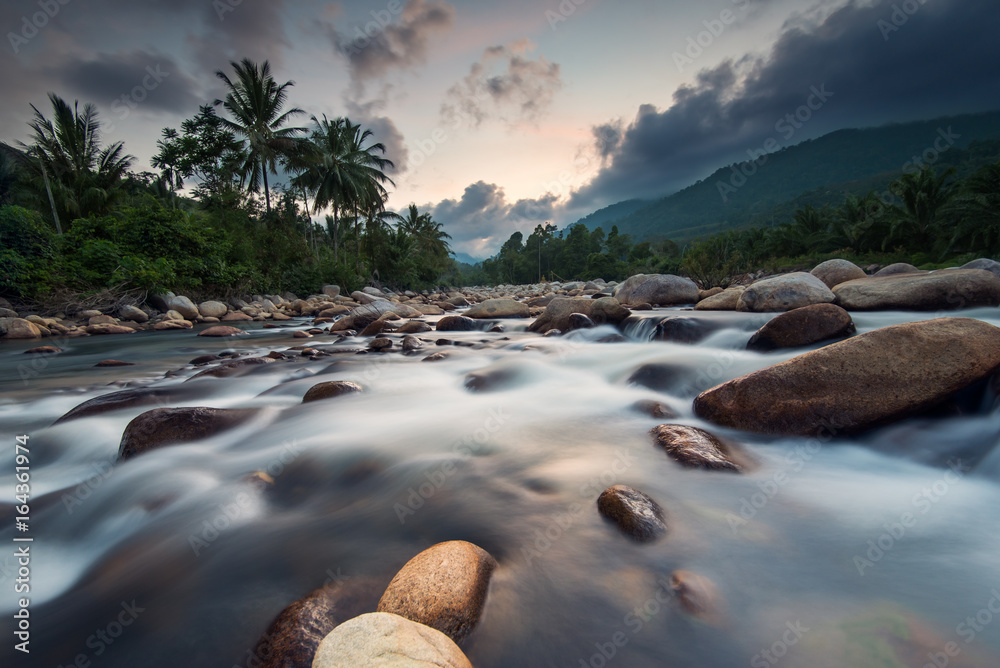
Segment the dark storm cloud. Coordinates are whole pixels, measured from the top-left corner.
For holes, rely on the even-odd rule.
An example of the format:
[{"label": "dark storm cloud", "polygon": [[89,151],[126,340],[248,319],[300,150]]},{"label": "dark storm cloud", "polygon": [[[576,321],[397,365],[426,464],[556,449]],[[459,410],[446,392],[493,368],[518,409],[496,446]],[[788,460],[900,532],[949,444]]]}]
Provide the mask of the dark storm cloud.
[{"label": "dark storm cloud", "polygon": [[119,54],[102,54],[93,60],[76,62],[50,73],[61,81],[61,87],[106,107],[114,101],[141,104],[145,109],[184,112],[197,108],[200,98],[196,95],[197,84],[181,70],[180,66],[169,56],[138,50]]},{"label": "dark storm cloud", "polygon": [[451,199],[445,200],[430,208],[433,217],[453,237],[452,246],[457,250],[478,257],[492,254],[517,229],[525,231],[552,219],[558,197],[550,193],[538,199],[522,199],[510,204],[502,187],[480,181],[467,187],[459,200]]},{"label": "dark storm cloud", "polygon": [[385,8],[371,12],[372,20],[364,25],[356,26],[345,34],[337,33],[334,38],[335,44],[340,52],[347,57],[351,76],[356,86],[361,87],[366,79],[383,77],[393,70],[406,70],[422,64],[426,61],[428,43],[433,36],[449,30],[453,27],[456,12],[453,6],[442,0],[410,0],[403,5],[401,0],[391,0]]},{"label": "dark storm cloud", "polygon": [[392,161],[394,166],[386,171],[391,177],[406,171],[408,165],[409,153],[403,136],[392,119],[380,114],[381,102],[371,102],[362,104],[349,100],[345,100],[348,116],[352,123],[359,124],[373,132],[373,140],[382,144],[387,148],[384,157]]},{"label": "dark storm cloud", "polygon": [[693,84],[676,90],[672,106],[662,111],[645,104],[626,129],[608,164],[591,183],[574,194],[570,206],[591,206],[637,196],[664,195],[686,185],[728,161],[749,159],[748,151],[759,151],[769,139],[784,147],[838,128],[873,125],[1000,107],[1000,60],[997,56],[996,37],[1000,30],[1000,17],[995,0],[943,0],[869,4],[854,0],[820,20],[789,22],[767,57],[746,57],[701,71]]},{"label": "dark storm cloud", "polygon": [[535,120],[549,107],[555,94],[562,86],[560,65],[548,62],[542,55],[535,59],[526,56],[534,47],[526,39],[507,46],[495,46],[487,48],[478,62],[473,64],[468,75],[449,89],[446,101],[442,107],[442,114],[449,123],[460,117],[477,126],[489,118],[496,117],[512,124]]}]

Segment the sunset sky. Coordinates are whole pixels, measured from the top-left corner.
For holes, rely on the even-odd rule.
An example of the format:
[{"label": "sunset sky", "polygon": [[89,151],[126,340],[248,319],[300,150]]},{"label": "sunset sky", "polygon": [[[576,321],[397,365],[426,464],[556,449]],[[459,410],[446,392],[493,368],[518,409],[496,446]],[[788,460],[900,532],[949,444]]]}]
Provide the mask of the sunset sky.
[{"label": "sunset sky", "polygon": [[[479,258],[494,253],[516,228],[527,232],[547,219],[564,226],[599,208],[627,198],[665,196],[774,139],[783,147],[838,129],[1000,108],[1000,15],[995,0],[911,0],[900,2],[761,0],[520,0],[496,2],[428,0],[353,2],[265,0],[7,0],[0,5],[0,25],[5,35],[0,65],[0,141],[26,140],[31,103],[47,112],[46,92],[97,104],[108,126],[105,139],[123,139],[136,160],[134,170],[148,170],[162,127],[175,126],[222,93],[214,73],[236,58],[269,59],[278,81],[295,80],[290,102],[308,112],[296,124],[309,125],[309,115],[347,116],[372,128],[396,164],[390,207],[398,210],[413,202],[432,212],[454,238],[453,249]],[[822,91],[807,122],[777,130],[776,123],[809,101],[814,89]]]}]

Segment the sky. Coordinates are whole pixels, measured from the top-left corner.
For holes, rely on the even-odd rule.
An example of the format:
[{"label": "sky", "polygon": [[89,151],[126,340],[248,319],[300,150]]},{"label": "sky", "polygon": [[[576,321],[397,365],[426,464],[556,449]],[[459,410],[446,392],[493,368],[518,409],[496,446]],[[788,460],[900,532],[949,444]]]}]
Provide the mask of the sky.
[{"label": "sky", "polygon": [[479,258],[493,254],[511,234],[551,221],[562,227],[600,208],[626,199],[663,197],[767,146],[778,149],[846,127],[865,127],[1000,108],[1000,13],[995,0],[556,0],[341,0],[3,0],[0,7],[0,142],[26,141],[32,104],[48,112],[48,92],[99,107],[106,141],[123,139],[138,171],[147,170],[162,128],[175,126],[224,93],[216,72],[245,57],[270,61],[277,82],[294,81],[288,101],[306,112],[294,124],[309,127],[311,116],[345,116],[371,129],[395,164],[389,208],[400,211],[413,202],[445,226],[455,251]]}]

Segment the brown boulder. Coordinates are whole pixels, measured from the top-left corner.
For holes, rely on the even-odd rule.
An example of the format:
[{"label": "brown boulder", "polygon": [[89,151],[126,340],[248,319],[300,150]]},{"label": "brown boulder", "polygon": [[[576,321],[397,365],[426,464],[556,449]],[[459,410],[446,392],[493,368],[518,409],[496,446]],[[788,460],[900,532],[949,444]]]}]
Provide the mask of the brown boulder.
[{"label": "brown boulder", "polygon": [[363,392],[362,386],[357,383],[349,381],[329,381],[312,386],[306,393],[303,398],[302,403],[307,403],[320,400],[338,397],[347,394]]},{"label": "brown boulder", "polygon": [[1000,306],[1000,277],[988,271],[977,269],[955,269],[925,273],[879,276],[851,281],[837,285],[834,291],[839,305],[848,310],[955,310],[983,306]]},{"label": "brown boulder", "polygon": [[57,354],[64,352],[60,348],[53,346],[43,346],[27,350],[22,354]]},{"label": "brown boulder", "polygon": [[70,420],[122,409],[167,402],[171,400],[173,393],[161,388],[141,388],[123,390],[99,396],[78,405],[55,421],[54,425]]},{"label": "brown boulder", "polygon": [[393,578],[378,604],[377,611],[392,613],[439,630],[457,643],[465,638],[478,622],[483,610],[490,580],[497,563],[489,553],[475,545],[464,541],[450,541],[435,545],[412,558]]},{"label": "brown boulder", "polygon": [[615,523],[622,532],[639,542],[647,542],[652,541],[665,534],[667,530],[662,509],[652,498],[640,491],[624,485],[615,485],[604,490],[597,500],[598,509],[601,515]]},{"label": "brown boulder", "polygon": [[866,277],[867,275],[864,270],[849,261],[841,259],[833,259],[824,262],[816,266],[810,273],[821,280],[825,285],[831,289],[838,285],[847,281]]},{"label": "brown boulder", "polygon": [[926,273],[913,265],[906,263],[895,263],[881,269],[872,275],[875,277],[883,277],[908,274]]},{"label": "brown boulder", "polygon": [[407,334],[418,334],[434,330],[429,324],[421,321],[411,320],[396,330],[398,333]]},{"label": "brown boulder", "polygon": [[841,307],[831,304],[816,304],[783,313],[768,322],[752,336],[747,345],[747,349],[764,352],[779,349],[800,347],[831,339],[847,337],[855,332],[855,326],[850,315]]},{"label": "brown boulder", "polygon": [[251,321],[254,319],[252,317],[240,311],[234,311],[227,314],[221,318],[221,322],[240,322]]},{"label": "brown boulder", "polygon": [[708,310],[731,311],[737,310],[740,298],[746,288],[740,286],[728,288],[721,292],[706,298],[698,302],[695,306],[695,310]]},{"label": "brown boulder", "polygon": [[841,431],[854,433],[925,411],[943,402],[961,389],[986,378],[1000,366],[1000,329],[984,322],[966,318],[943,318],[934,320],[890,326],[847,339],[722,384],[699,395],[694,402],[695,412],[702,418],[721,425],[758,433],[807,435]]},{"label": "brown boulder", "polygon": [[339,625],[320,643],[310,668],[353,668],[368,667],[389,668],[472,668],[472,664],[454,641],[439,631],[392,613],[368,613]]},{"label": "brown boulder", "polygon": [[220,337],[241,336],[248,335],[248,333],[241,329],[230,326],[214,326],[206,329],[199,333],[198,336],[211,337]]},{"label": "brown boulder", "polygon": [[157,331],[172,330],[189,329],[193,328],[193,324],[189,321],[181,319],[170,319],[156,323],[152,328]]},{"label": "brown boulder", "polygon": [[4,338],[21,340],[30,339],[41,338],[42,332],[38,325],[21,318],[7,317],[9,318],[0,318],[0,333]]},{"label": "brown boulder", "polygon": [[475,331],[479,330],[479,325],[474,319],[463,316],[445,316],[439,320],[436,326],[437,331]]},{"label": "brown boulder", "polygon": [[571,328],[571,315],[576,314],[582,314],[589,317],[596,325],[609,323],[617,325],[629,317],[630,313],[628,309],[622,306],[616,298],[606,297],[598,299],[557,297],[550,302],[543,313],[528,327],[528,331],[543,333],[556,329],[568,332]]},{"label": "brown boulder", "polygon": [[835,299],[834,293],[820,280],[811,274],[803,272],[795,272],[760,280],[747,287],[738,299],[737,311],[764,312],[786,311],[818,303],[832,303]]},{"label": "brown boulder", "polygon": [[657,445],[663,448],[670,457],[684,467],[726,471],[739,473],[753,466],[752,460],[734,446],[701,429],[682,425],[664,424],[653,428],[650,433]]},{"label": "brown boulder", "polygon": [[490,299],[475,305],[465,313],[466,317],[478,319],[523,318],[529,317],[529,308],[527,304],[511,299]]},{"label": "brown boulder", "polygon": [[125,460],[163,446],[209,438],[237,426],[251,418],[257,411],[253,409],[221,409],[198,407],[186,408],[163,408],[151,410],[141,414],[132,420],[125,429],[119,446],[119,460]]}]

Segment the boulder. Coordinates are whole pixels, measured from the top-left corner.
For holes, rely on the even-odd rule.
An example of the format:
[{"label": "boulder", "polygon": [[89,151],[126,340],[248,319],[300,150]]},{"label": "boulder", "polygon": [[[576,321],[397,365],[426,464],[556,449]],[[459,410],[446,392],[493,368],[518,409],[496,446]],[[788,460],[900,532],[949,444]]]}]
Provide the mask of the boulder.
[{"label": "boulder", "polygon": [[167,319],[155,324],[152,328],[156,331],[187,329],[193,328],[193,323],[183,319]]},{"label": "boulder", "polygon": [[699,290],[698,300],[699,302],[710,297],[720,294],[724,292],[724,288],[720,287],[714,287],[707,290]]},{"label": "boulder", "polygon": [[852,335],[855,331],[855,325],[847,311],[833,304],[816,304],[785,312],[775,317],[758,330],[748,342],[747,349],[763,352],[779,349],[801,347],[827,340],[841,338]]},{"label": "boulder", "polygon": [[78,405],[56,420],[54,425],[75,419],[133,407],[165,403],[171,400],[172,393],[166,389],[158,388],[139,388],[118,391],[96,397]]},{"label": "boulder", "polygon": [[201,315],[197,307],[187,296],[175,296],[169,300],[168,305],[169,309],[178,312],[185,320],[194,320]]},{"label": "boulder", "polygon": [[473,668],[471,664],[460,648],[446,635],[436,630],[394,614],[380,612],[365,614],[341,624],[322,640],[315,654],[311,668],[352,668],[377,666],[381,668]]},{"label": "boulder", "polygon": [[0,318],[0,333],[4,338],[21,340],[41,338],[42,332],[39,326],[24,319],[18,318]]},{"label": "boulder", "polygon": [[[185,320],[185,318],[180,312],[170,309],[164,315],[165,320]],[[196,318],[191,319],[195,320]]]},{"label": "boulder", "polygon": [[322,294],[329,297],[334,298],[340,295],[341,289],[339,285],[324,285],[322,288]]},{"label": "boulder", "polygon": [[596,324],[618,324],[625,320],[630,314],[629,310],[621,305],[616,298],[608,297],[598,299],[574,298],[559,297],[552,300],[546,308],[545,312],[529,325],[528,331],[543,333],[553,329],[568,331],[571,325],[570,316],[574,314],[582,314],[587,316]]},{"label": "boulder", "polygon": [[381,338],[376,338],[370,342],[369,347],[372,351],[379,352],[386,352],[393,347],[393,340],[383,337]]},{"label": "boulder", "polygon": [[170,309],[169,301],[176,296],[173,292],[160,293],[155,293],[147,295],[146,301],[149,305],[158,310],[164,312]]},{"label": "boulder", "polygon": [[413,335],[407,335],[403,337],[401,346],[404,352],[412,352],[422,348],[422,343],[420,339]]},{"label": "boulder", "polygon": [[980,269],[953,269],[926,273],[892,275],[855,280],[838,285],[834,291],[839,305],[848,310],[954,310],[984,306],[1000,306],[1000,277],[988,271]]},{"label": "boulder", "polygon": [[384,295],[376,295],[360,291],[355,291],[350,295],[353,299],[361,304],[371,304],[378,301],[388,301]]},{"label": "boulder", "polygon": [[450,541],[435,545],[420,553],[407,562],[391,581],[378,604],[377,611],[396,614],[440,631],[456,642],[465,638],[478,622],[483,610],[490,580],[497,563],[489,553],[475,545],[464,541]]},{"label": "boulder", "polygon": [[752,466],[752,461],[742,452],[732,445],[703,430],[694,427],[672,424],[664,424],[653,428],[650,433],[657,445],[665,450],[668,456],[684,467],[734,472],[739,473]]},{"label": "boulder", "polygon": [[275,360],[268,357],[250,357],[248,358],[237,359],[227,363],[207,369],[191,377],[187,380],[192,380],[205,377],[210,377],[223,378],[242,374],[257,366],[273,363]]},{"label": "boulder", "polygon": [[128,334],[136,333],[135,330],[128,326],[113,324],[92,324],[94,325],[89,325],[85,328],[87,333],[93,335],[105,335]]},{"label": "boulder", "polygon": [[302,403],[308,403],[314,401],[338,397],[347,394],[364,392],[363,387],[357,383],[349,381],[328,381],[312,386],[306,393],[303,398]]},{"label": "boulder", "polygon": [[475,319],[523,318],[529,317],[529,308],[527,304],[511,299],[490,299],[475,305],[466,312],[464,316]]},{"label": "boulder", "polygon": [[228,312],[228,307],[223,303],[216,301],[206,301],[198,305],[198,310],[201,316],[208,317],[223,318]]},{"label": "boulder", "polygon": [[739,299],[737,308],[739,311],[764,312],[786,311],[818,303],[832,303],[835,299],[834,293],[819,279],[811,274],[803,272],[794,272],[757,281],[745,289]]},{"label": "boulder", "polygon": [[249,334],[245,331],[236,327],[219,325],[207,328],[199,333],[198,336],[211,337],[221,337],[244,336]]},{"label": "boulder", "polygon": [[847,281],[866,277],[868,275],[860,267],[846,260],[840,259],[831,259],[816,266],[810,273],[822,281],[825,285],[831,289],[838,285]]},{"label": "boulder", "polygon": [[227,314],[221,318],[221,322],[242,322],[251,321],[254,319],[241,311],[234,311]]},{"label": "boulder", "polygon": [[663,319],[657,324],[653,334],[653,340],[689,344],[694,344],[700,342],[708,336],[724,327],[724,323],[705,318],[686,316],[674,316]]},{"label": "boulder", "polygon": [[27,350],[22,354],[37,354],[41,355],[50,354],[58,354],[63,352],[63,350],[57,347],[53,346],[43,346]]},{"label": "boulder", "polygon": [[445,316],[439,320],[436,326],[436,331],[476,331],[480,329],[479,324],[474,319],[463,316]]},{"label": "boulder", "polygon": [[695,310],[706,310],[733,311],[737,310],[740,298],[744,292],[745,288],[741,286],[734,286],[714,295],[706,297],[695,305]]},{"label": "boulder", "polygon": [[432,331],[433,328],[427,323],[414,320],[412,320],[399,327],[396,331],[403,334],[417,334]]},{"label": "boulder", "polygon": [[573,313],[568,316],[568,323],[566,332],[580,329],[588,329],[596,327],[596,325],[590,317],[581,313]]},{"label": "boulder", "polygon": [[768,434],[789,434],[854,433],[928,411],[967,386],[989,377],[1000,365],[1000,329],[982,321],[965,318],[943,318],[934,320],[896,325],[862,334],[722,384],[699,395],[694,402],[695,412],[702,418],[727,427]]},{"label": "boulder", "polygon": [[960,268],[967,269],[978,269],[988,271],[996,275],[1000,276],[1000,262],[986,258],[980,258],[964,265]]},{"label": "boulder", "polygon": [[699,288],[694,282],[687,278],[668,274],[638,274],[627,279],[616,289],[614,295],[622,305],[636,305],[647,303],[657,306],[662,305],[695,304],[699,299]]},{"label": "boulder", "polygon": [[149,316],[142,310],[135,306],[127,305],[121,307],[119,310],[119,318],[122,320],[131,321],[139,323],[143,323],[149,321]]},{"label": "boulder", "polygon": [[895,263],[881,269],[872,275],[875,277],[884,277],[897,275],[923,273],[922,271],[913,265],[906,263]]},{"label": "boulder", "polygon": [[257,411],[253,409],[222,409],[198,407],[190,408],[160,408],[145,412],[135,418],[126,426],[119,447],[119,460],[125,460],[160,447],[208,438],[235,427],[251,418]]},{"label": "boulder", "polygon": [[603,491],[596,502],[600,514],[616,524],[621,531],[638,542],[649,542],[665,534],[667,530],[662,509],[652,498],[640,491],[624,485],[616,485]]},{"label": "boulder", "polygon": [[0,307],[0,318],[15,318],[19,317],[17,312],[8,308]]},{"label": "boulder", "polygon": [[321,310],[317,315],[318,317],[325,318],[331,318],[349,313],[351,312],[351,309],[343,305],[334,305],[334,306]]}]

